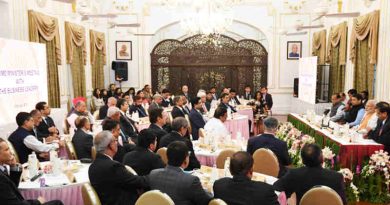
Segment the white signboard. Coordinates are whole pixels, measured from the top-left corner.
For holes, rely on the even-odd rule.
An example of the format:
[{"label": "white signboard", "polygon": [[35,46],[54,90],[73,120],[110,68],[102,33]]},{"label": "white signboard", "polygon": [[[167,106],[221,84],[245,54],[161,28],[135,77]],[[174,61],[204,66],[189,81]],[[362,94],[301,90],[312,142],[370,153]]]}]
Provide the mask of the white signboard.
[{"label": "white signboard", "polygon": [[0,126],[14,122],[16,114],[21,111],[29,112],[35,108],[35,104],[40,101],[47,101],[48,97],[47,86],[47,75],[46,52],[46,48],[44,44],[34,43],[0,38],[0,103],[1,111]]},{"label": "white signboard", "polygon": [[316,100],[316,94],[317,62],[317,58],[316,56],[314,57],[310,57],[300,58],[299,63],[299,99],[306,102],[311,104],[315,104]]}]

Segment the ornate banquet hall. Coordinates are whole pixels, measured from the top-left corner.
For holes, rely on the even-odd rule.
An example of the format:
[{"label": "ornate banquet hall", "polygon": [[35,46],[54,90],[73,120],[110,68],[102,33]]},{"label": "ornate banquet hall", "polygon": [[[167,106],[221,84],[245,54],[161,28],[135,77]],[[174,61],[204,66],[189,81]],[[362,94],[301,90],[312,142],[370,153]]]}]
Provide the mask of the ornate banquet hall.
[{"label": "ornate banquet hall", "polygon": [[225,205],[277,204],[284,205],[345,205],[390,204],[390,0],[0,0],[0,105],[2,113],[0,120],[0,204],[95,205]]}]

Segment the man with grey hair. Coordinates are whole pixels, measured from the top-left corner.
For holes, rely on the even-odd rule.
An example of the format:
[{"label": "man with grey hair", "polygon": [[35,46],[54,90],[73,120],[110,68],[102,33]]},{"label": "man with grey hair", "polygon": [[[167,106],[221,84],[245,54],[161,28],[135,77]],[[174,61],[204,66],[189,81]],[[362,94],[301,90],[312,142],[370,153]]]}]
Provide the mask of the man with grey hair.
[{"label": "man with grey hair", "polygon": [[99,109],[99,119],[104,119],[107,115],[108,109],[111,107],[115,107],[117,103],[117,99],[114,97],[110,97],[109,99],[108,97],[107,104],[103,106]]},{"label": "man with grey hair", "polygon": [[376,105],[376,101],[374,100],[368,100],[366,103],[365,108],[365,112],[364,116],[362,120],[358,126],[356,126],[358,129],[358,131],[365,134],[371,131],[371,130],[375,130],[375,129],[377,125],[378,116],[377,116],[375,111]]},{"label": "man with grey hair", "polygon": [[87,107],[85,102],[81,100],[75,103],[74,108],[74,109],[67,119],[67,121],[72,129],[76,130],[75,121],[78,117],[83,116],[87,117],[88,118],[91,125],[95,124],[94,123],[94,118],[91,113],[87,110]]},{"label": "man with grey hair", "polygon": [[[115,137],[118,139],[118,146],[119,150],[117,155],[113,158],[121,162],[124,155],[125,154],[133,150],[135,146],[134,144],[136,143],[138,138],[138,134],[134,131],[131,135],[127,135],[124,130],[124,129],[120,123],[120,112],[119,108],[115,107],[110,107],[107,112],[107,116],[102,123],[103,130],[108,130],[113,132]],[[115,125],[111,125],[113,120],[115,123],[116,121]],[[114,131],[116,130],[117,132]]]},{"label": "man with grey hair", "polygon": [[201,110],[202,114],[204,114],[208,112],[206,105],[206,97],[207,95],[205,91],[203,90],[199,90],[197,94],[197,97],[199,97],[201,101],[202,105],[202,109]]},{"label": "man with grey hair", "polygon": [[155,109],[162,108],[162,104],[161,106],[162,100],[162,96],[159,94],[155,94],[153,97],[153,101],[150,105],[148,111],[150,114],[150,111]]},{"label": "man with grey hair", "polygon": [[287,172],[287,168],[291,163],[291,159],[288,153],[287,143],[275,137],[275,134],[278,128],[278,123],[279,123],[277,119],[272,117],[267,117],[264,121],[264,133],[258,136],[253,137],[248,140],[247,151],[252,155],[257,149],[264,148],[271,150],[275,154],[278,159],[280,169],[278,179],[282,176]]},{"label": "man with grey hair", "polygon": [[117,140],[110,131],[103,131],[98,133],[94,139],[94,145],[97,153],[96,158],[89,168],[88,173],[91,185],[94,187],[103,205],[112,204],[120,205],[131,204],[135,204],[138,197],[138,189],[143,189],[148,187],[148,184],[145,178],[134,175],[126,169],[124,165],[114,160],[113,159],[117,152],[118,147]]},{"label": "man with grey hair", "polygon": [[178,117],[173,120],[172,125],[172,131],[164,136],[162,138],[159,145],[159,148],[164,147],[166,147],[171,143],[175,141],[181,141],[185,143],[190,151],[191,152],[189,158],[190,159],[189,164],[186,170],[192,170],[196,168],[200,168],[200,164],[198,160],[195,155],[192,142],[186,135],[189,125],[188,121],[183,117]]}]

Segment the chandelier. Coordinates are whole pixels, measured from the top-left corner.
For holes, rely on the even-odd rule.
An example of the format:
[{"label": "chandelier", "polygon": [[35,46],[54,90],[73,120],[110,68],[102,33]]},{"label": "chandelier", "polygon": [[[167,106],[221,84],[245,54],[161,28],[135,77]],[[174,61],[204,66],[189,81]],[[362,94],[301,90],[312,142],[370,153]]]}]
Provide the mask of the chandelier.
[{"label": "chandelier", "polygon": [[232,25],[234,14],[233,7],[243,0],[161,0],[162,5],[169,9],[176,9],[175,13],[179,14],[180,24],[183,30],[188,34],[192,35],[196,34],[200,34],[206,36],[214,35],[218,36],[226,31]]}]

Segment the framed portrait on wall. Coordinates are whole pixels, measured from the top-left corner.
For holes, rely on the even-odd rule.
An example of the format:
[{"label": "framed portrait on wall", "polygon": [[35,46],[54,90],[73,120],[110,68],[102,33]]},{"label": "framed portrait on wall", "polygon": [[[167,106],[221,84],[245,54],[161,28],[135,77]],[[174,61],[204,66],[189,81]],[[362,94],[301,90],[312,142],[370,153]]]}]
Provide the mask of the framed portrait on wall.
[{"label": "framed portrait on wall", "polygon": [[130,41],[116,41],[116,60],[132,60],[132,42]]},{"label": "framed portrait on wall", "polygon": [[297,59],[301,58],[302,52],[302,41],[288,41],[287,44],[287,60],[299,60]]}]

